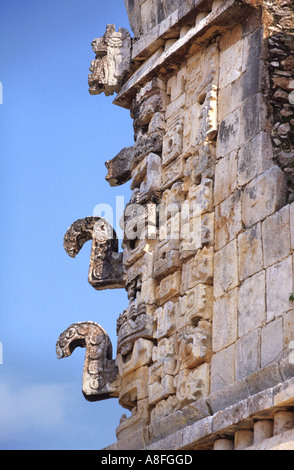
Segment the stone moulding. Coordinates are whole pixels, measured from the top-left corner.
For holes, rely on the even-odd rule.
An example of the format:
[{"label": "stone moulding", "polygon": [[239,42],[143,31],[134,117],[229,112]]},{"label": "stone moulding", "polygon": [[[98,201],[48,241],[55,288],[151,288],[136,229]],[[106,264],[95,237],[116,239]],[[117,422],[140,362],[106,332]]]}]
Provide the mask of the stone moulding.
[{"label": "stone moulding", "polygon": [[73,223],[67,231],[64,237],[64,247],[69,256],[74,258],[79,252],[83,246],[87,241],[92,240],[92,247],[90,259],[90,264],[88,278],[89,283],[97,290],[124,288],[122,260],[122,253],[118,253],[118,242],[116,233],[108,222],[104,219],[100,217],[86,217],[88,218],[80,219]]},{"label": "stone moulding", "polygon": [[119,386],[118,379],[118,370],[112,357],[112,345],[108,335],[102,327],[96,323],[87,321],[74,324],[67,328],[60,336],[56,345],[56,352],[59,359],[70,356],[74,350],[78,347],[86,348],[86,353],[83,373],[82,390],[85,397],[88,401],[98,401],[110,398],[118,397],[118,390]]},{"label": "stone moulding", "polygon": [[[292,378],[241,399],[233,404],[214,411],[213,398],[207,397],[205,404],[202,398],[176,414],[163,418],[168,420],[165,424],[170,430],[169,436],[159,436],[152,442],[146,431],[144,439],[135,433],[120,441],[109,446],[103,450],[127,450],[132,448],[132,443],[137,443],[136,449],[153,450],[213,450],[214,442],[222,438],[228,439],[233,442],[235,433],[241,430],[252,430],[256,422],[274,419],[275,415],[281,411],[293,411],[294,401],[293,397],[294,379]],[[251,443],[245,450],[259,450],[260,444]],[[265,449],[271,440],[279,436],[275,436],[261,443]],[[230,386],[227,391],[227,396],[230,396],[232,391]],[[291,429],[291,440],[293,440],[293,429]],[[160,430],[160,420],[156,424]],[[212,407],[208,405],[212,402]]]}]

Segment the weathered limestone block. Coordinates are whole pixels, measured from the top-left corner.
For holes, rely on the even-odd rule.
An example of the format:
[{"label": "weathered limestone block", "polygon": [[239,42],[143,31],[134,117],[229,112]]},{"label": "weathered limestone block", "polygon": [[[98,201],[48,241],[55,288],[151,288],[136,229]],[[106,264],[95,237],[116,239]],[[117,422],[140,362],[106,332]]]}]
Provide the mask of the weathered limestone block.
[{"label": "weathered limestone block", "polygon": [[194,287],[199,284],[212,284],[213,276],[213,260],[214,252],[213,247],[205,247],[201,250],[199,250],[195,256],[187,261],[182,265],[182,280],[181,291],[183,295],[186,291]]},{"label": "weathered limestone block", "polygon": [[131,372],[122,378],[120,391],[119,398],[119,403],[125,408],[131,411],[136,414],[138,410],[138,403],[147,398],[148,394],[148,366],[144,366]]},{"label": "weathered limestone block", "polygon": [[179,117],[181,121],[182,118],[185,104],[185,94],[183,94],[173,101],[170,102],[167,106],[165,115],[167,123],[167,128],[173,126],[172,123],[177,117]]},{"label": "weathered limestone block", "polygon": [[158,243],[154,251],[154,261],[153,276],[155,279],[162,278],[173,272],[181,266],[180,258],[179,245],[179,240],[175,239],[168,239]]},{"label": "weathered limestone block", "polygon": [[149,402],[152,406],[159,401],[166,398],[171,395],[175,394],[175,390],[173,382],[174,380],[174,374],[176,363],[175,359],[172,357],[162,358],[161,362],[155,362],[149,369],[149,377],[148,394]]},{"label": "weathered limestone block", "polygon": [[224,349],[223,349],[212,356],[211,363],[211,393],[215,392],[224,388],[230,385],[234,382],[235,378],[235,346],[234,344]]},{"label": "weathered limestone block", "polygon": [[150,418],[149,403],[147,395],[148,393],[148,366],[144,366],[131,372],[121,379],[121,388],[119,396],[119,402],[121,406],[131,411],[132,415],[128,419],[125,414],[122,417],[119,425],[116,431],[117,437],[119,439],[129,438],[130,435],[135,432],[145,428],[149,424]]},{"label": "weathered limestone block", "polygon": [[139,304],[136,302],[132,302],[128,308],[119,317],[117,321],[117,331],[118,337],[117,348],[117,352],[125,355],[130,352],[133,346],[133,343],[140,338],[153,340],[153,317],[151,313],[152,310],[143,302]]},{"label": "weathered limestone block", "polygon": [[122,262],[123,254],[118,252],[118,242],[116,234],[112,227],[105,219],[98,217],[88,217],[84,219],[80,219],[73,223],[64,236],[64,247],[69,256],[74,258],[79,252],[85,243],[92,239],[92,245],[88,278],[89,283],[97,290],[120,288],[124,287]]},{"label": "weathered limestone block", "polygon": [[219,160],[216,165],[215,170],[214,196],[215,205],[217,205],[228,197],[236,190],[238,181],[237,174],[237,162],[236,153],[237,152],[233,151],[225,157]]},{"label": "weathered limestone block", "polygon": [[170,101],[173,102],[179,98],[186,91],[187,73],[186,67],[181,67],[177,74],[174,75],[168,80],[167,85],[167,95],[170,97]]},{"label": "weathered limestone block", "polygon": [[156,291],[156,299],[159,305],[161,305],[167,301],[172,300],[170,299],[176,298],[180,295],[181,277],[181,271],[176,271],[176,272],[162,279]]},{"label": "weathered limestone block", "polygon": [[231,83],[237,80],[241,76],[243,69],[243,40],[240,40],[224,51],[220,53],[220,67],[219,84],[220,88],[224,88]]},{"label": "weathered limestone block", "polygon": [[198,250],[206,246],[212,245],[214,237],[214,213],[209,213],[190,218],[188,222],[182,225],[181,230],[181,238],[180,249],[182,258],[186,258],[190,256],[195,255]]},{"label": "weathered limestone block", "polygon": [[216,150],[216,154],[218,158],[223,157],[239,147],[240,135],[240,129],[241,113],[240,108],[227,115],[221,122],[219,126],[218,136]]},{"label": "weathered limestone block", "polygon": [[181,155],[183,147],[183,125],[181,117],[176,116],[175,122],[167,125],[168,131],[165,135],[163,139],[162,160],[163,165],[165,165],[180,155]]},{"label": "weathered limestone block", "polygon": [[[262,93],[258,93],[256,94],[251,94],[247,101],[243,104],[241,108],[240,121],[240,129],[239,140],[240,146],[252,139],[258,134],[262,132],[271,132],[273,122],[272,113],[270,106],[268,102]],[[258,109],[258,113],[255,113],[256,109]]]},{"label": "weathered limestone block", "polygon": [[176,397],[178,401],[177,407],[180,408],[187,405],[200,398],[207,396],[209,393],[209,381],[210,369],[209,364],[205,363],[200,366],[194,369],[184,369],[179,372],[174,379],[174,385],[176,389]]},{"label": "weathered limestone block", "polygon": [[[158,337],[157,345],[153,347],[152,354],[152,359],[154,363],[161,363],[166,361],[166,359],[175,359],[175,338],[173,335],[168,337]],[[175,366],[175,362],[170,362],[166,370],[169,374],[173,375]],[[174,333],[174,324],[173,326],[173,330],[166,331],[166,336],[170,335],[172,332]]]},{"label": "weathered limestone block", "polygon": [[160,307],[156,310],[154,315],[155,319],[155,323],[156,327],[155,328],[154,337],[158,340],[164,337],[166,337],[174,334],[176,326],[175,324],[176,320],[176,308],[173,302],[170,301],[165,303],[163,307]]},{"label": "weathered limestone block", "polygon": [[262,132],[250,141],[241,147],[238,153],[238,181],[240,185],[246,184],[254,178],[268,170],[273,166],[273,149],[271,139],[268,133]]},{"label": "weathered limestone block", "polygon": [[241,380],[247,377],[260,369],[260,355],[261,357],[260,349],[260,333],[259,328],[240,337],[236,343],[236,381]]},{"label": "weathered limestone block", "polygon": [[[150,303],[145,300],[149,294],[147,291],[147,280],[152,280],[153,270],[153,254],[147,252],[135,262],[128,268],[124,275],[126,290],[128,294],[128,298],[131,302],[136,299],[140,304],[140,301],[145,301],[145,303]],[[148,285],[151,289],[151,285]]]},{"label": "weathered limestone block", "polygon": [[202,178],[214,178],[215,160],[215,149],[212,145],[207,142],[205,142],[198,147],[192,154],[187,154],[188,158],[185,160],[184,175],[189,189],[190,185],[194,183],[199,184]]},{"label": "weathered limestone block", "polygon": [[129,33],[126,29],[120,27],[117,33],[114,25],[107,25],[106,32],[102,38],[94,39],[92,43],[93,50],[96,55],[95,60],[91,61],[90,73],[88,79],[90,95],[98,95],[104,92],[106,96],[119,92],[123,81],[130,71],[131,61],[131,37]]},{"label": "weathered limestone block", "polygon": [[162,181],[162,167],[161,158],[155,154],[151,153],[147,156],[146,163],[146,179],[141,183],[140,188],[139,202],[143,203],[151,200],[153,196],[157,196],[161,195]]},{"label": "weathered limestone block", "polygon": [[130,180],[131,176],[131,165],[134,151],[133,147],[127,147],[129,148],[124,148],[111,160],[105,162],[106,167],[108,171],[107,175],[105,178],[112,187],[121,185],[125,183]]},{"label": "weathered limestone block", "polygon": [[188,191],[188,201],[186,201],[189,211],[184,206],[182,211],[186,213],[181,218],[186,222],[188,222],[189,218],[196,217],[212,211],[213,207],[213,180],[208,178],[203,178],[200,184],[191,186]]},{"label": "weathered limestone block", "polygon": [[282,358],[283,354],[283,321],[281,317],[274,320],[263,327],[261,331],[261,367],[264,368],[270,365],[270,364],[279,362]]},{"label": "weathered limestone block", "polygon": [[205,93],[201,92],[196,102],[187,109],[184,114],[184,153],[192,153],[196,146],[204,142],[212,142],[216,136],[218,128],[217,125],[217,86],[213,84],[209,90]]},{"label": "weathered limestone block", "polygon": [[179,156],[179,157],[173,160],[169,163],[163,168],[162,181],[162,187],[164,190],[171,187],[174,183],[184,177],[184,166],[185,162],[183,158],[184,157]]},{"label": "weathered limestone block", "polygon": [[290,215],[289,206],[286,206],[265,220],[262,225],[263,242],[264,262],[265,269],[266,267],[282,260],[290,254]]},{"label": "weathered limestone block", "polygon": [[265,274],[263,270],[261,272],[245,280],[241,285],[239,289],[238,312],[239,310],[238,321],[238,333],[240,337],[247,333],[252,331],[264,323],[266,314],[265,297]]},{"label": "weathered limestone block", "polygon": [[[166,399],[157,402],[151,412],[151,423],[157,421],[166,416],[168,416],[172,414],[175,408],[176,403],[176,399],[175,395],[171,395]],[[159,422],[154,424],[158,426]]]},{"label": "weathered limestone block", "polygon": [[131,169],[133,171],[138,163],[148,154],[153,153],[157,155],[161,155],[162,151],[163,139],[163,130],[156,130],[156,131],[144,133],[141,131],[138,132],[134,146],[134,151]]},{"label": "weathered limestone block", "polygon": [[[139,90],[133,103],[131,110],[131,115],[134,120],[134,124],[135,136],[139,129],[150,125],[151,122],[155,115],[162,115],[163,117],[167,103],[166,87],[165,82],[158,78],[154,78],[150,81]],[[164,122],[158,122],[157,130],[164,130]],[[147,129],[151,132],[151,127]],[[150,126],[154,128],[154,124]]]},{"label": "weathered limestone block", "polygon": [[238,238],[239,271],[239,275],[241,281],[254,274],[255,274],[263,269],[263,253],[262,236],[261,223],[258,223],[239,235]]},{"label": "weathered limestone block", "polygon": [[[136,445],[137,445],[139,450],[144,444],[144,439],[137,433],[149,425],[150,417],[149,418],[150,413],[148,399],[146,398],[137,401],[136,407],[133,408],[131,417],[126,417],[126,415],[122,415],[119,425],[116,430],[116,435],[117,439],[121,442],[125,441],[129,444],[131,435],[134,436],[132,442],[132,449],[136,449]],[[136,444],[134,440],[138,439],[138,443]],[[127,445],[126,449],[128,450],[129,446]]]},{"label": "weathered limestone block", "polygon": [[242,199],[242,220],[246,227],[249,227],[280,209],[286,203],[286,175],[277,167],[273,167],[251,181],[246,187]]},{"label": "weathered limestone block", "polygon": [[[123,264],[127,269],[131,266],[146,253],[150,252],[152,247],[156,244],[157,229],[156,210],[156,205],[150,202],[143,204],[136,203],[131,200],[127,205],[124,212],[124,218],[123,222],[124,232],[124,239],[121,247],[124,249],[123,256]],[[139,189],[134,190],[135,197],[139,196]]]},{"label": "weathered limestone block", "polygon": [[179,309],[177,319],[176,321],[177,329],[178,330],[188,325],[197,325],[200,320],[211,320],[212,316],[213,308],[213,290],[212,286],[204,285],[205,284],[200,284],[195,287],[187,291],[185,296],[179,298]]},{"label": "weathered limestone block", "polygon": [[120,384],[118,376],[118,370],[112,357],[112,345],[108,335],[102,327],[96,323],[92,322],[81,322],[72,325],[60,335],[56,345],[57,356],[59,359],[70,356],[74,350],[78,347],[86,348],[83,376],[82,389],[84,397],[89,401],[98,401],[114,397],[118,397]]},{"label": "weathered limestone block", "polygon": [[237,340],[237,326],[238,304],[238,289],[236,288],[231,291],[227,294],[219,298],[214,302],[213,321],[213,351],[216,352],[221,350],[233,343]]},{"label": "weathered limestone block", "polygon": [[239,285],[238,274],[238,266],[237,245],[236,240],[233,240],[214,255],[214,291],[215,297],[219,297]]},{"label": "weathered limestone block", "polygon": [[276,317],[292,309],[293,306],[290,300],[290,296],[293,290],[292,258],[290,255],[287,259],[268,268],[266,272],[267,290],[267,321],[270,321]]},{"label": "weathered limestone block", "polygon": [[131,372],[143,366],[148,365],[151,361],[152,355],[152,351],[154,344],[152,341],[145,339],[140,337],[134,342],[133,347],[127,354],[122,354],[118,353],[116,359],[116,365],[117,365],[120,377],[122,378]]},{"label": "weathered limestone block", "polygon": [[193,369],[205,362],[209,362],[211,354],[211,323],[202,320],[198,322],[197,326],[191,325],[186,326],[177,333],[176,342],[177,371],[180,371],[184,369]]},{"label": "weathered limestone block", "polygon": [[215,249],[218,250],[220,249],[232,240],[236,238],[242,229],[241,212],[241,190],[237,190],[230,196],[219,205],[215,210]]}]

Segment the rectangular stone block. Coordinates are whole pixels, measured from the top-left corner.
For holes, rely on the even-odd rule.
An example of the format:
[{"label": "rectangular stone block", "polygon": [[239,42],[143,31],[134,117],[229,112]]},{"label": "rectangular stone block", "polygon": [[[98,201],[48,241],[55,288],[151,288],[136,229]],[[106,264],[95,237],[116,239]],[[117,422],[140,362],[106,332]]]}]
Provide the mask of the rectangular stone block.
[{"label": "rectangular stone block", "polygon": [[288,258],[270,267],[266,271],[267,297],[267,320],[268,322],[292,309],[294,303],[290,301],[290,296],[293,292],[293,284],[292,261],[292,256],[289,256]]},{"label": "rectangular stone block", "polygon": [[241,281],[254,274],[255,274],[263,269],[263,259],[262,236],[261,223],[258,223],[239,235],[238,240],[239,269],[239,275]]},{"label": "rectangular stone block", "polygon": [[268,366],[273,363],[279,362],[282,358],[283,354],[283,321],[281,317],[280,317],[266,325],[261,329],[261,368],[264,368]]},{"label": "rectangular stone block", "polygon": [[269,134],[265,132],[262,132],[241,147],[238,153],[238,181],[240,185],[246,184],[254,178],[271,168],[273,165],[273,151],[271,139]]},{"label": "rectangular stone block", "polygon": [[234,192],[237,187],[238,182],[237,171],[237,163],[236,152],[234,151],[225,157],[218,161],[215,168],[215,176],[214,197],[215,205],[217,205],[228,197]]},{"label": "rectangular stone block", "polygon": [[267,267],[281,260],[289,255],[290,251],[290,215],[289,204],[265,220],[262,225],[263,242],[264,260],[264,266]]},{"label": "rectangular stone block", "polygon": [[154,257],[153,276],[155,279],[164,277],[172,272],[177,269],[180,265],[179,240],[168,239],[159,243],[156,247],[154,251]]},{"label": "rectangular stone block", "polygon": [[214,293],[215,297],[220,297],[229,291],[238,286],[239,282],[238,277],[238,263],[237,248],[237,244],[236,240],[235,239],[215,254],[214,259]]},{"label": "rectangular stone block", "polygon": [[258,370],[260,366],[260,333],[259,328],[243,336],[237,341],[236,346],[236,380],[240,380],[248,376]]},{"label": "rectangular stone block", "polygon": [[212,284],[213,276],[213,256],[214,252],[213,247],[205,247],[201,250],[199,250],[195,256],[191,258],[182,265],[182,276],[181,293],[185,294],[187,290],[192,288],[199,284]]},{"label": "rectangular stone block", "polygon": [[249,227],[277,211],[285,204],[287,195],[287,184],[285,175],[280,168],[275,166],[252,180],[245,188],[242,199],[242,220],[245,226]]},{"label": "rectangular stone block", "polygon": [[[240,139],[239,143],[242,145],[252,139],[258,134],[263,131],[271,132],[272,121],[272,117],[271,113],[270,108],[262,93],[258,93],[250,96],[245,103],[241,106],[240,125]],[[258,112],[255,111],[258,109]]]},{"label": "rectangular stone block", "polygon": [[235,345],[233,344],[227,348],[220,351],[213,355],[211,362],[211,393],[215,392],[224,388],[232,384],[235,380]]},{"label": "rectangular stone block", "polygon": [[179,403],[180,407],[185,406],[200,398],[207,396],[209,393],[209,386],[210,368],[209,364],[205,363],[194,369],[184,369],[180,371],[178,375],[176,375],[174,383],[176,388],[176,397]]},{"label": "rectangular stone block", "polygon": [[223,157],[238,148],[239,144],[240,136],[240,131],[241,113],[240,108],[231,113],[220,123],[219,128],[216,150],[216,154],[217,158]]},{"label": "rectangular stone block", "polygon": [[231,83],[235,81],[239,78],[242,73],[243,57],[243,40],[239,40],[220,54],[220,67],[219,84],[220,88],[224,88]]},{"label": "rectangular stone block", "polygon": [[239,234],[242,229],[241,212],[241,192],[242,191],[238,190],[230,196],[219,205],[215,210],[215,249],[218,250],[231,241]]},{"label": "rectangular stone block", "polygon": [[179,296],[180,295],[181,277],[181,271],[176,271],[176,272],[172,274],[161,280],[160,284],[157,289],[156,292],[156,298],[159,304],[160,305],[161,305],[167,301]]},{"label": "rectangular stone block", "polygon": [[232,291],[217,299],[214,304],[213,325],[213,336],[212,334],[213,342],[213,351],[217,352],[225,348],[236,341],[237,337],[237,327],[238,305],[238,288],[232,289]]},{"label": "rectangular stone block", "polygon": [[178,306],[179,307],[176,321],[177,331],[187,325],[195,325],[200,319],[211,320],[212,316],[213,308],[213,290],[212,286],[202,284],[198,284],[197,286],[187,291],[183,297],[179,297]]},{"label": "rectangular stone block", "polygon": [[165,166],[163,169],[162,177],[163,185],[162,189],[168,189],[166,188],[173,186],[171,185],[184,176],[184,161],[182,157],[178,157]]},{"label": "rectangular stone block", "polygon": [[239,289],[238,312],[238,334],[240,337],[254,330],[263,324],[266,318],[265,301],[265,273],[263,271],[245,280],[241,285]]}]

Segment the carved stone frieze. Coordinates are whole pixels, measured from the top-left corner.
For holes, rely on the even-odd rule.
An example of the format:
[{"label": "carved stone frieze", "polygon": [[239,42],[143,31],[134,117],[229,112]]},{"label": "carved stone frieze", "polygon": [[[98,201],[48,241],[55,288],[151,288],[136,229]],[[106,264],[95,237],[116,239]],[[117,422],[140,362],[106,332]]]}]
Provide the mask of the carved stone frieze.
[{"label": "carved stone frieze", "polygon": [[111,24],[107,26],[104,36],[93,40],[92,45],[93,50],[96,55],[95,59],[91,63],[90,72],[88,79],[90,95],[98,95],[104,92],[106,96],[119,92],[124,79],[130,71],[131,61],[131,37],[127,29],[121,28],[116,33],[115,26]]},{"label": "carved stone frieze", "polygon": [[60,359],[70,356],[74,350],[78,347],[86,348],[82,386],[82,390],[85,397],[88,401],[97,401],[119,396],[119,385],[118,370],[112,357],[112,345],[108,335],[102,327],[96,323],[92,322],[81,322],[72,325],[65,330],[60,336],[57,342],[56,347],[57,357]]},{"label": "carved stone frieze", "polygon": [[124,288],[122,260],[122,253],[118,253],[118,242],[116,234],[112,227],[105,219],[98,217],[88,217],[84,219],[80,219],[73,223],[64,236],[64,247],[69,256],[74,258],[79,252],[83,246],[87,241],[92,240],[92,247],[90,259],[90,264],[88,278],[89,283],[97,290],[120,288]]},{"label": "carved stone frieze", "polygon": [[140,338],[153,339],[153,326],[154,320],[152,315],[148,312],[148,308],[144,302],[138,303],[135,301],[120,315],[117,321],[117,335],[118,333],[117,351],[125,355],[129,353],[133,346],[134,341]]}]

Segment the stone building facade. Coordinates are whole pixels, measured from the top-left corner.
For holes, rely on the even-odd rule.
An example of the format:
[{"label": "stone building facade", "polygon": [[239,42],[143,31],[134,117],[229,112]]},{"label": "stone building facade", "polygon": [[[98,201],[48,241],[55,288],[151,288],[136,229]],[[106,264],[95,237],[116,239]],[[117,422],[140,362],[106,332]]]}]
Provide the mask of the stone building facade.
[{"label": "stone building facade", "polygon": [[294,237],[294,10],[292,0],[125,0],[133,36],[126,30],[108,24],[104,36],[92,42],[95,58],[91,63],[89,82],[90,94],[115,94],[114,104],[129,109],[134,123],[134,143],[106,163],[106,179],[112,187],[131,181],[132,196],[125,209],[123,251],[119,252],[116,235],[108,222],[95,216],[75,221],[65,235],[64,247],[73,258],[87,240],[92,240],[89,281],[95,289],[124,288],[129,301],[128,309],[117,314],[117,357],[112,359],[112,346],[107,334],[98,323],[87,322],[71,325],[60,337],[57,344],[58,357],[66,357],[78,346],[87,347],[82,387],[85,397],[92,401],[116,397],[123,408],[132,412],[130,417],[123,416],[117,428],[117,442],[107,448],[114,450],[139,449],[189,450],[294,449],[294,364],[293,259]]}]

